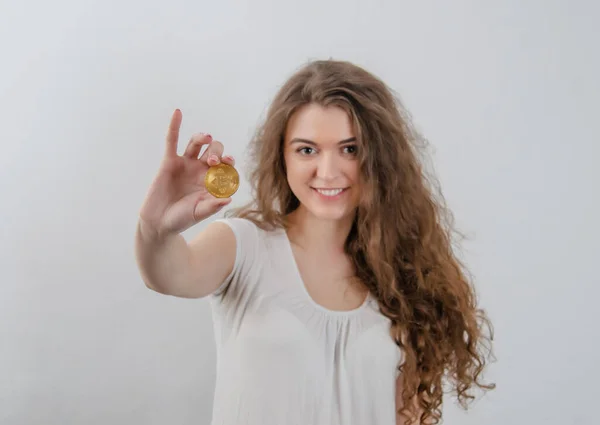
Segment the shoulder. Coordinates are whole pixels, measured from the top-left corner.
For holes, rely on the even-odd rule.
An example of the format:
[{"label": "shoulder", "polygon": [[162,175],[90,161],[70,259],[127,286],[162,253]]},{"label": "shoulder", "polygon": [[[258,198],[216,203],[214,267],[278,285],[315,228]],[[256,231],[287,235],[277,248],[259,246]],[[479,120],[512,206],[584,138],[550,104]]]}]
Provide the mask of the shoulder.
[{"label": "shoulder", "polygon": [[214,228],[219,227],[218,231],[222,234],[227,231],[233,240],[233,244],[232,248],[235,253],[234,263],[231,272],[217,294],[222,293],[225,288],[233,289],[245,286],[254,280],[258,279],[262,266],[270,257],[274,248],[274,239],[278,233],[278,229],[272,229],[266,228],[249,219],[238,217],[229,217],[216,220],[209,225]]},{"label": "shoulder", "polygon": [[252,241],[257,242],[261,236],[262,229],[255,223],[249,219],[237,217],[230,217],[228,218],[223,218],[215,220],[211,225],[214,227],[219,226],[223,229],[228,228],[235,238],[237,245],[241,245]]},{"label": "shoulder", "polygon": [[280,235],[283,229],[243,217],[228,217],[214,220],[215,225],[219,225],[216,223],[227,226],[239,242],[246,240],[264,240]]}]

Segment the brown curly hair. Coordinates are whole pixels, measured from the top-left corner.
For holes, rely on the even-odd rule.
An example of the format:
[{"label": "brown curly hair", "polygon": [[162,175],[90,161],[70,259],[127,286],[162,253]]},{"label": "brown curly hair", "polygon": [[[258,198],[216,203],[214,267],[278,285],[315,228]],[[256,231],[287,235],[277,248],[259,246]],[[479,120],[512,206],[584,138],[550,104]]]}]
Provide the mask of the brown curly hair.
[{"label": "brown curly hair", "polygon": [[486,353],[491,354],[492,327],[484,312],[477,308],[474,290],[467,277],[468,273],[453,251],[454,237],[460,234],[453,227],[452,215],[446,206],[437,181],[425,169],[425,156],[419,156],[427,144],[414,128],[397,95],[378,78],[357,65],[345,61],[319,60],[304,65],[280,88],[250,145],[251,172],[250,177],[254,201],[227,214],[250,219],[263,228],[289,225],[285,218],[300,205],[287,183],[283,152],[283,140],[288,119],[300,107],[309,103],[343,108],[351,117],[358,145],[360,170],[362,179],[361,197],[352,228],[345,243],[345,251],[352,260],[358,277],[377,299],[382,313],[392,321],[391,335],[405,356],[398,368],[401,373],[403,407],[397,412],[411,418],[420,415],[419,423],[438,423],[442,415],[443,384],[450,383],[464,409],[473,395],[468,392],[476,385],[481,389],[491,389],[495,386],[482,384],[480,376],[486,364]]}]

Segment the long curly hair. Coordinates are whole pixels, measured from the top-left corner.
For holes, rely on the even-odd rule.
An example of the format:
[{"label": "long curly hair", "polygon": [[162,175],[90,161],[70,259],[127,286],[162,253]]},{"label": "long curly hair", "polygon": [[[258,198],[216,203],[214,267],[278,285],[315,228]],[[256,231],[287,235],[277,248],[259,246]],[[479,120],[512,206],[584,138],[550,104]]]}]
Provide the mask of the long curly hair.
[{"label": "long curly hair", "polygon": [[309,103],[343,108],[351,118],[358,144],[358,157],[362,183],[361,196],[352,227],[345,244],[345,251],[354,263],[357,276],[377,299],[381,312],[392,321],[391,335],[404,355],[398,367],[401,374],[403,404],[398,413],[422,423],[437,423],[441,420],[444,386],[450,385],[461,406],[466,409],[473,387],[490,390],[496,386],[481,383],[481,375],[486,363],[487,354],[491,354],[492,326],[484,311],[478,308],[475,293],[467,271],[453,250],[459,232],[454,228],[452,214],[446,206],[437,181],[426,169],[426,140],[417,132],[397,95],[378,78],[361,67],[345,61],[319,60],[310,62],[299,69],[280,87],[250,145],[252,202],[227,214],[247,218],[263,228],[288,227],[287,216],[300,205],[287,183],[283,152],[283,140],[288,119],[300,107]]}]

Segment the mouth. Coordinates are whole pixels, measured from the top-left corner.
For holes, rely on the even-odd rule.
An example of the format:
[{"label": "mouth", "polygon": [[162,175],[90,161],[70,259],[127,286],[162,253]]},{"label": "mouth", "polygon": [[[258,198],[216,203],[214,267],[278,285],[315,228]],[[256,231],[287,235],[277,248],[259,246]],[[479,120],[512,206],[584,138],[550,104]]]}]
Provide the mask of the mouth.
[{"label": "mouth", "polygon": [[348,187],[344,188],[317,188],[311,187],[312,190],[325,197],[330,198],[334,198],[339,196],[343,193],[347,191],[349,189]]}]

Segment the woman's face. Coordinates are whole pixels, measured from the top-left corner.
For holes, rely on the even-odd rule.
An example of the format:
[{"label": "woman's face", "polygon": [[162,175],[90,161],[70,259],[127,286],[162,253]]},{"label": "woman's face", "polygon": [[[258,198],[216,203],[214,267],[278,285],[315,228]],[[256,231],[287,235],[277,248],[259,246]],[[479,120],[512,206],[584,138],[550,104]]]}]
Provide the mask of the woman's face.
[{"label": "woman's face", "polygon": [[353,215],[358,204],[360,195],[359,178],[359,166],[357,155],[358,148],[350,118],[343,109],[333,106],[325,108],[315,104],[308,104],[296,111],[288,121],[284,141],[284,154],[288,183],[292,191],[301,203],[301,208],[306,208],[314,217],[330,220],[339,220]]}]

